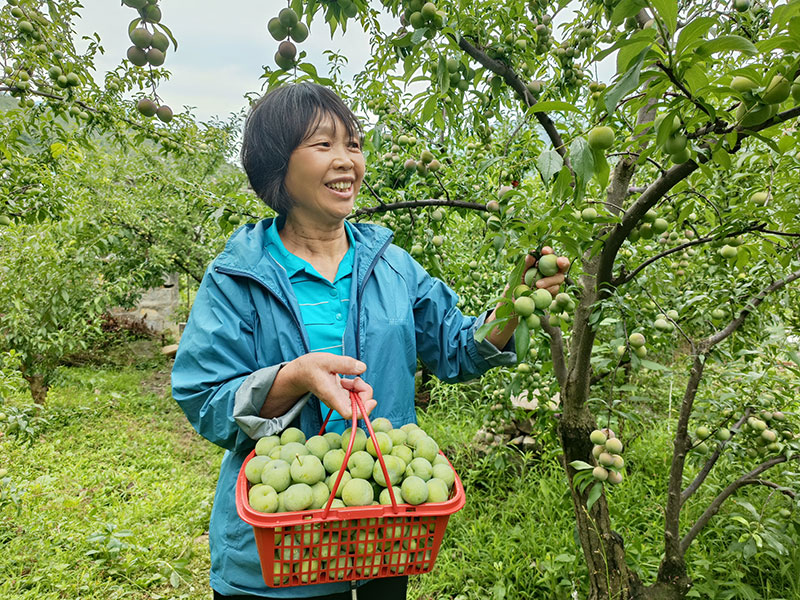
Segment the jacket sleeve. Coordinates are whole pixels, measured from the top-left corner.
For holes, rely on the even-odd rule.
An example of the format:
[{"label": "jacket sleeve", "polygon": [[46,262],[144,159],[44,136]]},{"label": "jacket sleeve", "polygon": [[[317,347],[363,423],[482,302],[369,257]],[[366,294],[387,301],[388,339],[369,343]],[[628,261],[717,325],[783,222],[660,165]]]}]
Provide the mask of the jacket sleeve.
[{"label": "jacket sleeve", "polygon": [[478,343],[475,339],[475,332],[484,322],[488,312],[477,318],[464,316],[457,307],[458,296],[442,281],[429,275],[416,261],[409,257],[414,274],[415,296],[413,307],[417,348],[417,353],[424,364],[442,380],[450,383],[469,380],[482,374],[492,367],[515,364],[517,360],[513,336],[504,349],[498,349],[485,339]]},{"label": "jacket sleeve", "polygon": [[190,316],[181,339],[172,372],[172,394],[197,432],[210,441],[229,450],[249,450],[259,437],[280,432],[288,426],[307,402],[309,395],[304,396],[285,415],[267,420],[258,415],[279,369],[286,363],[265,366],[257,364],[253,326],[254,322],[253,307],[247,287],[239,285],[230,277],[213,273],[213,264],[207,272],[195,298]]}]

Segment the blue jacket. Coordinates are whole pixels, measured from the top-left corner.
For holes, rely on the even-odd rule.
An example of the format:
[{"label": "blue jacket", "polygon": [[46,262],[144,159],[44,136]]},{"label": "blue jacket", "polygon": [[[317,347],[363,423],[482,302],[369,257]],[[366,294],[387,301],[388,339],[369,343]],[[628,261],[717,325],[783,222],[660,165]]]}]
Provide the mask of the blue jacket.
[{"label": "blue jacket", "polygon": [[[322,423],[319,401],[308,393],[284,416],[270,420],[258,416],[279,367],[308,351],[308,341],[290,283],[284,271],[265,249],[265,233],[272,219],[238,228],[205,274],[180,343],[172,374],[172,393],[195,429],[205,438],[227,450],[222,461],[209,530],[211,553],[211,586],[223,595],[247,594],[275,597],[303,597],[348,591],[348,584],[331,584],[269,589],[264,583],[251,526],[240,519],[235,510],[235,481],[244,459],[261,436],[278,433],[290,425],[298,426],[309,436],[318,433]],[[392,232],[376,225],[354,224],[355,255],[350,306],[344,340],[345,354],[356,357],[368,366],[362,378],[373,387],[378,404],[370,418],[387,417],[396,427],[416,420],[414,406],[414,378],[418,357],[440,379],[453,383],[477,377],[493,366],[516,363],[512,340],[502,352],[486,341],[477,344],[473,334],[484,318],[466,317],[456,308],[457,296],[441,281],[430,276],[408,253],[391,243]]]}]

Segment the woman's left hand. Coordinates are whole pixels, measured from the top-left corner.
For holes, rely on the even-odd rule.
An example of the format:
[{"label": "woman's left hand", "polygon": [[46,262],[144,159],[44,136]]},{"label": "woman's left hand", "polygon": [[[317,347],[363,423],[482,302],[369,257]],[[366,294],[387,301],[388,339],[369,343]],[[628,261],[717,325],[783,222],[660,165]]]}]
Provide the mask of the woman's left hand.
[{"label": "woman's left hand", "polygon": [[[344,378],[340,378],[340,383],[343,389],[357,393],[363,404],[367,414],[371,413],[377,404],[377,402],[373,397],[373,388],[359,377],[356,377],[352,379]],[[359,410],[358,418],[363,419],[365,415],[360,415],[361,411]]]},{"label": "woman's left hand", "polygon": [[[546,289],[554,297],[558,294],[561,286],[565,280],[565,276],[570,266],[570,260],[566,257],[557,257],[557,263],[559,270],[557,274],[547,277],[543,277],[535,282],[535,287],[541,289]],[[528,269],[536,267],[537,261],[534,256],[528,254],[525,259],[525,266],[522,279],[524,282],[524,276]],[[541,251],[541,255],[554,254],[553,248],[546,246]]]}]

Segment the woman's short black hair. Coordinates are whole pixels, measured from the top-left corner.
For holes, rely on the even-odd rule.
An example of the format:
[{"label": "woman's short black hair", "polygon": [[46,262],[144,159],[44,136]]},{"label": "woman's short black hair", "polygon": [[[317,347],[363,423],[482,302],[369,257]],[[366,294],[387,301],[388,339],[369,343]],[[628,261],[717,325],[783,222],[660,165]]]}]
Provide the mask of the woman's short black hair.
[{"label": "woman's short black hair", "polygon": [[337,94],[325,87],[314,83],[303,82],[281,86],[267,93],[253,105],[245,122],[241,152],[241,161],[254,191],[267,205],[281,215],[288,214],[294,204],[284,186],[290,157],[293,151],[314,132],[321,120],[329,115],[336,126],[337,122],[343,123],[349,136],[360,141],[363,136],[363,131],[357,118]]}]

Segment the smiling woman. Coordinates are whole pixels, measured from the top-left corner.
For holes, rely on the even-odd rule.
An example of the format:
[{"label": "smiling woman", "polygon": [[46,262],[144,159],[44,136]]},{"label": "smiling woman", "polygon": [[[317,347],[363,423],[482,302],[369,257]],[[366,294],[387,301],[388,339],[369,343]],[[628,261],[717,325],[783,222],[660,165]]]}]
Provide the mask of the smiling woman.
[{"label": "smiling woman", "polygon": [[[367,412],[387,419],[396,427],[415,422],[414,379],[418,358],[443,381],[456,382],[475,378],[494,366],[514,364],[513,323],[477,342],[475,331],[496,316],[492,310],[478,318],[465,316],[457,309],[457,295],[440,280],[431,277],[406,251],[392,244],[392,232],[376,225],[347,222],[366,170],[360,144],[362,132],[355,116],[335,93],[315,84],[301,83],[275,89],[254,105],[245,126],[241,159],[255,193],[280,216],[240,227],[210,266],[198,292],[175,360],[172,393],[200,434],[229,450],[223,460],[210,524],[211,582],[216,598],[351,598],[348,585],[340,582],[270,589],[263,581],[252,529],[236,514],[234,489],[238,472],[257,439],[297,426],[309,437],[317,434],[329,414],[328,431],[343,431],[351,414],[349,391],[358,392]],[[402,600],[407,596],[405,576],[360,582],[359,599]],[[562,271],[536,284],[557,291],[569,262],[559,259]]]}]

